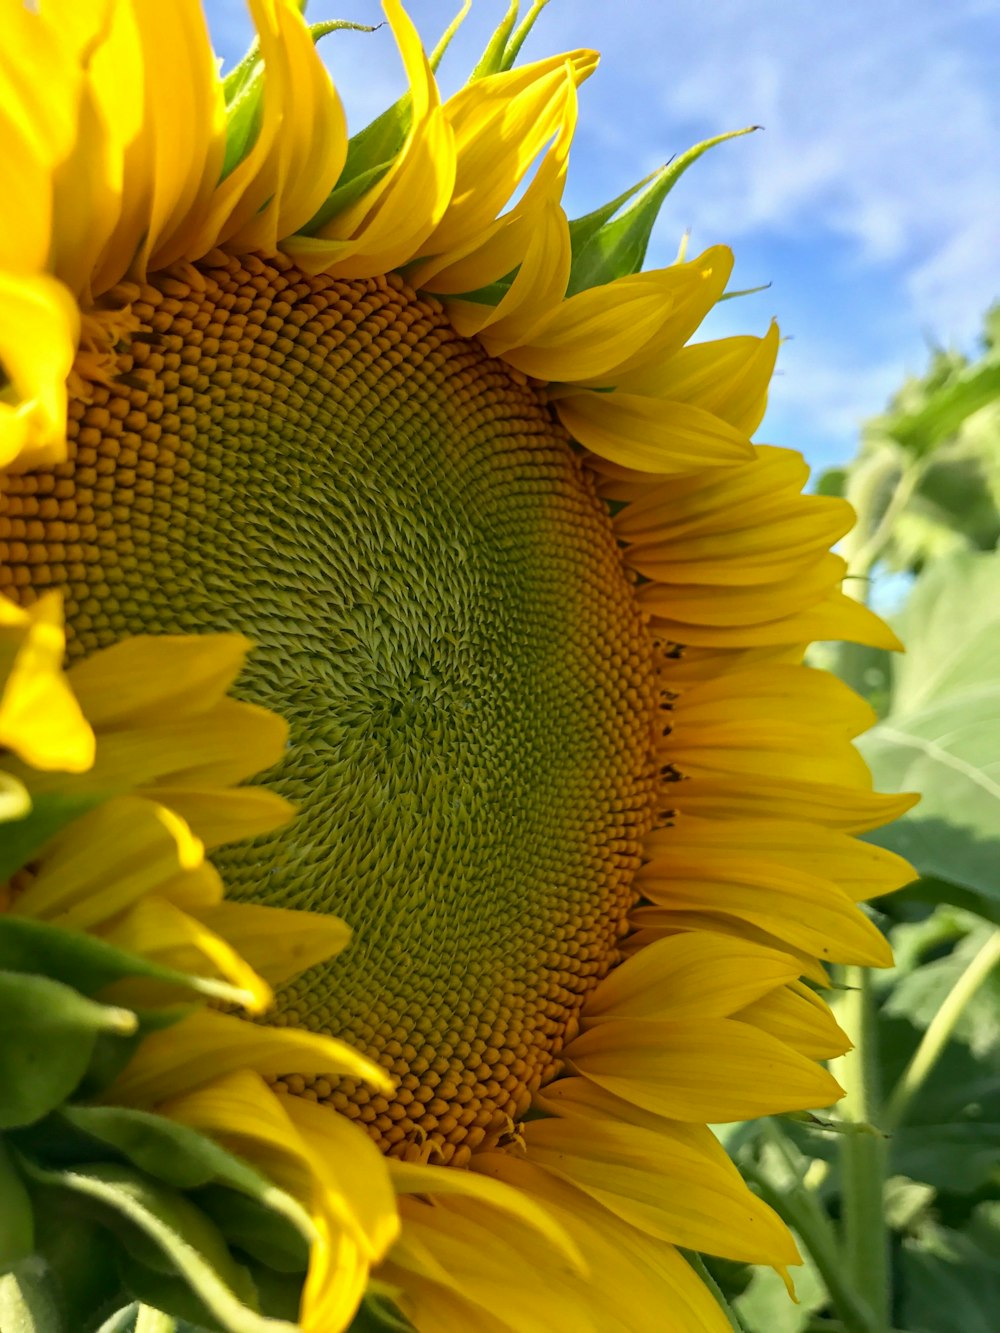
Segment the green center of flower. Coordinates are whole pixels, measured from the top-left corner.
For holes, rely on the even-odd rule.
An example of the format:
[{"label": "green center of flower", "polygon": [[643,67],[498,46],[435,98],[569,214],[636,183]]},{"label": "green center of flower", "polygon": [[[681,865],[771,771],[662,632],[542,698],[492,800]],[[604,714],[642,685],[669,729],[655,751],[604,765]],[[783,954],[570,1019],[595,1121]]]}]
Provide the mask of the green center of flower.
[{"label": "green center of flower", "polygon": [[14,583],[62,587],[76,656],[132,633],[240,629],[256,643],[240,692],[286,717],[292,729],[288,756],[268,778],[301,812],[290,829],[216,855],[232,897],[340,914],[355,931],[348,951],[285,987],[270,1021],[328,1031],[364,1049],[398,1077],[392,1100],[349,1082],[289,1076],[284,1085],[361,1119],[386,1152],[460,1163],[481,1142],[503,1136],[552,1072],[587,994],[614,963],[650,811],[651,654],[607,517],[562,429],[525,379],[454,332],[437,304],[416,297],[396,278],[351,282],[305,276],[286,260],[214,255],[187,274],[155,277],[130,302],[138,326],[118,345],[118,381],[92,384],[71,407],[75,455],[44,495],[32,478],[13,479],[2,564]]}]

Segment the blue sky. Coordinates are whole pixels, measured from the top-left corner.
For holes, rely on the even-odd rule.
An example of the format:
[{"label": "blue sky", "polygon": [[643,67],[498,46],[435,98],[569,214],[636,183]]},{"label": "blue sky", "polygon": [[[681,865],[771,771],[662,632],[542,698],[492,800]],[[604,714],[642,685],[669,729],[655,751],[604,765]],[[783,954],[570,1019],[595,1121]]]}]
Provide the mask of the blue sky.
[{"label": "blue sky", "polygon": [[[707,333],[763,332],[774,315],[786,335],[767,418],[757,438],[800,448],[817,469],[853,455],[859,421],[879,411],[905,373],[922,370],[929,340],[974,348],[982,313],[1000,294],[1000,0],[841,0],[838,6],[806,0],[551,0],[524,49],[523,60],[585,45],[602,51],[601,67],[584,88],[565,205],[575,216],[616,195],[672,155],[713,134],[757,122],[764,131],[721,146],[692,169],[668,199],[646,264],[670,263],[685,228],[697,250],[722,241],[735,249],[737,288],[770,283],[768,291],[722,305]],[[390,32],[385,27],[373,34],[336,33],[322,44],[355,132],[401,92],[402,75]],[[459,86],[506,7],[506,0],[473,0],[472,12],[439,74],[446,93]],[[242,0],[205,0],[216,48],[229,66],[244,50],[251,31]],[[458,0],[411,0],[407,7],[430,48],[457,8]],[[310,0],[308,17],[380,21],[377,0]]]}]

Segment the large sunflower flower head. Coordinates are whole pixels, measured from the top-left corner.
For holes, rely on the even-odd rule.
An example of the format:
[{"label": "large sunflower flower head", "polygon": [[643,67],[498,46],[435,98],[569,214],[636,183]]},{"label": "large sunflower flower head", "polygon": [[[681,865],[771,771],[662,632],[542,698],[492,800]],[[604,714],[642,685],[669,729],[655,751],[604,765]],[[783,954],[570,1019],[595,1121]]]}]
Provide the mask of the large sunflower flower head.
[{"label": "large sunflower flower head", "polygon": [[526,30],[513,5],[465,88],[443,102],[421,41],[399,0],[382,1],[408,80],[407,95],[353,139],[315,41],[340,24],[309,26],[293,0],[248,0],[258,37],[248,58],[221,80],[198,0],[2,0],[0,155],[7,195],[0,225],[0,728],[5,889],[0,954],[20,1006],[69,1004],[86,1042],[41,1095],[0,1094],[18,1207],[56,1222],[55,1196],[131,1240],[100,1300],[137,1297],[230,1330],[289,1327],[336,1333],[389,1292],[400,1321],[423,1332],[721,1332],[728,1325],[681,1248],[785,1269],[799,1257],[780,1219],[746,1188],[707,1124],[831,1104],[840,1090],[820,1062],[848,1044],[821,998],[829,962],[886,964],[886,944],[856,902],[906,882],[905,863],[852,837],[896,815],[907,802],[875,794],[851,740],[872,720],[865,704],[802,658],[813,638],[897,646],[884,625],[841,591],[845,563],[828,549],[852,523],[844,501],[801,496],[807,472],[796,453],[750,443],[764,410],[779,332],[688,344],[731,278],[728,249],[640,271],[656,210],[703,144],[609,205],[571,223],[561,203],[580,87],[597,66],[590,50],[515,64]]}]

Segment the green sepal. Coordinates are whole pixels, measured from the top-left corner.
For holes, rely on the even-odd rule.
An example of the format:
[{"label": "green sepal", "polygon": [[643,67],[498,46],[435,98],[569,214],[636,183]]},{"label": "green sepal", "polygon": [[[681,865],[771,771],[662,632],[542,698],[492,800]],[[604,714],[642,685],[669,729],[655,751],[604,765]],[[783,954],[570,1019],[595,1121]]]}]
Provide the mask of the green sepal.
[{"label": "green sepal", "polygon": [[266,1267],[284,1273],[303,1275],[308,1267],[310,1238],[315,1234],[308,1217],[295,1201],[285,1196],[299,1215],[294,1217],[276,1207],[274,1195],[281,1193],[270,1185],[267,1194],[255,1197],[220,1186],[210,1185],[198,1191],[195,1200],[200,1208],[215,1222],[230,1244],[237,1247]]},{"label": "green sepal", "polygon": [[509,39],[516,23],[519,9],[519,0],[512,0],[507,11],[492,35],[481,57],[472,70],[468,82],[473,82],[501,71],[504,67],[503,63]]},{"label": "green sepal", "polygon": [[140,1305],[136,1302],[130,1302],[129,1304],[115,1311],[96,1329],[94,1333],[138,1333],[138,1318],[141,1313]]},{"label": "green sepal", "polygon": [[[760,127],[752,126],[705,140],[674,159],[608,204],[570,223],[572,262],[567,292],[568,296],[637,272],[641,269],[652,230],[664,200],[686,170],[705,153],[718,144],[752,132]],[[617,216],[630,200],[635,200]]]},{"label": "green sepal", "polygon": [[35,1219],[31,1198],[16,1164],[0,1135],[0,1272],[6,1271],[35,1252]]},{"label": "green sepal", "polygon": [[722,294],[719,298],[719,302],[722,302],[757,294],[770,289],[772,285],[770,281],[754,287],[736,290],[728,291]]},{"label": "green sepal", "polygon": [[[297,1201],[240,1158],[192,1128],[151,1112],[119,1107],[72,1107],[64,1107],[57,1118],[78,1131],[111,1147],[141,1171],[179,1190],[226,1186],[213,1192],[212,1207],[206,1209],[224,1232],[256,1255],[257,1251],[236,1236],[248,1228],[250,1215],[232,1192],[245,1197],[274,1220],[269,1232],[270,1239],[284,1248],[283,1267],[289,1254],[303,1255],[302,1241],[310,1241],[315,1231],[307,1213]],[[225,1219],[230,1206],[235,1217],[232,1232]]]},{"label": "green sepal", "polygon": [[194,991],[207,997],[243,1005],[247,997],[243,990],[219,979],[200,977],[157,964],[79,930],[65,928],[10,914],[0,915],[0,967],[12,972],[35,973],[62,981],[87,995],[93,995],[103,988],[126,978],[143,978]]},{"label": "green sepal", "polygon": [[4,1333],[70,1333],[62,1319],[55,1298],[51,1276],[44,1261],[33,1255],[13,1269],[0,1275],[0,1330]]},{"label": "green sepal", "polygon": [[38,1253],[47,1264],[55,1297],[69,1330],[92,1330],[112,1310],[122,1305],[124,1298],[106,1228],[64,1192],[33,1183],[32,1196],[36,1218],[36,1243]]},{"label": "green sepal", "polygon": [[93,793],[72,795],[51,793],[32,796],[32,809],[22,818],[3,822],[0,826],[0,882],[7,882],[14,873],[32,861],[45,845],[63,828],[107,799],[106,795]]},{"label": "green sepal", "polygon": [[88,1069],[98,1034],[128,1035],[135,1031],[139,1021],[131,1010],[99,1004],[66,985],[50,978],[4,971],[0,973],[0,1127],[9,1128],[38,1121],[72,1094]]},{"label": "green sepal", "polygon": [[375,1280],[370,1280],[361,1304],[347,1333],[416,1333],[415,1326],[400,1312],[395,1299],[398,1293],[395,1288]]},{"label": "green sepal", "polygon": [[469,83],[490,75],[506,71],[512,68],[524,42],[549,0],[533,0],[531,7],[520,24],[515,28],[519,11],[519,0],[511,0],[508,10],[491,37],[484,52],[471,73]]},{"label": "green sepal", "polygon": [[131,1060],[143,1040],[152,1032],[161,1030],[180,1021],[197,1010],[197,1005],[175,1005],[156,1009],[133,1008],[132,1012],[137,1020],[136,1030],[131,1034],[124,1036],[102,1033],[98,1035],[86,1073],[77,1090],[77,1096],[81,1098],[94,1098],[115,1080]]},{"label": "green sepal", "polygon": [[78,1169],[47,1169],[25,1158],[24,1171],[40,1184],[64,1189],[92,1203],[106,1218],[127,1249],[118,1251],[120,1273],[129,1290],[147,1303],[211,1329],[221,1329],[228,1333],[296,1333],[294,1324],[269,1320],[256,1313],[256,1292],[247,1270],[232,1257],[218,1228],[183,1195],[163,1185],[154,1184],[129,1168],[104,1163]]}]

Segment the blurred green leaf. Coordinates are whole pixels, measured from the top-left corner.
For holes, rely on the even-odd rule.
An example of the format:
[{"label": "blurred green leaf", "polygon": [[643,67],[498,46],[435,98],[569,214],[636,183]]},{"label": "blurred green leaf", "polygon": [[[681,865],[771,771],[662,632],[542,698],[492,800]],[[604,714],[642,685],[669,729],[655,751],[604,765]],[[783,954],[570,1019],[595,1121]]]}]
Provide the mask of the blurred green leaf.
[{"label": "blurred green leaf", "polygon": [[954,883],[994,899],[1000,898],[1000,681],[1000,553],[958,555],[937,564],[919,578],[898,626],[908,651],[894,666],[891,700],[887,715],[859,744],[881,790],[922,792],[921,803],[901,820],[871,835],[871,840],[892,848],[911,860],[923,874]]},{"label": "blurred green leaf", "polygon": [[[997,1260],[997,1247],[1000,1243],[991,1220],[986,1219],[979,1228],[969,1232],[928,1225],[920,1236],[904,1241],[899,1260],[900,1308],[903,1327],[911,1333],[944,1333],[948,1330],[959,1330],[963,1333],[997,1333],[997,1312],[1000,1308],[1000,1264]],[[994,1233],[984,1249],[984,1231]]]},{"label": "blurred green leaf", "polygon": [[247,1271],[232,1257],[218,1228],[181,1193],[153,1183],[134,1170],[104,1163],[75,1169],[48,1169],[26,1160],[26,1170],[38,1183],[77,1194],[118,1222],[118,1233],[129,1248],[120,1268],[125,1279],[134,1282],[133,1293],[157,1308],[172,1308],[162,1299],[183,1289],[195,1298],[190,1309],[179,1309],[178,1314],[197,1323],[205,1310],[210,1322],[228,1333],[296,1333],[293,1324],[267,1319],[255,1312],[256,1296]]},{"label": "blurred green leaf", "polygon": [[0,1272],[13,1266],[33,1253],[35,1248],[34,1212],[29,1194],[17,1166],[0,1135]]},{"label": "blurred green leaf", "polygon": [[102,1032],[126,1035],[136,1028],[136,1016],[127,1010],[98,1004],[70,987],[47,978],[0,971],[0,1128],[28,1124],[41,1118],[68,1097],[79,1084],[90,1063],[97,1036]]},{"label": "blurred green leaf", "polygon": [[51,1277],[43,1260],[35,1256],[24,1260],[15,1268],[5,1273],[0,1273],[0,1330],[4,1333],[77,1333],[77,1330],[68,1330],[62,1319],[54,1298]]}]

